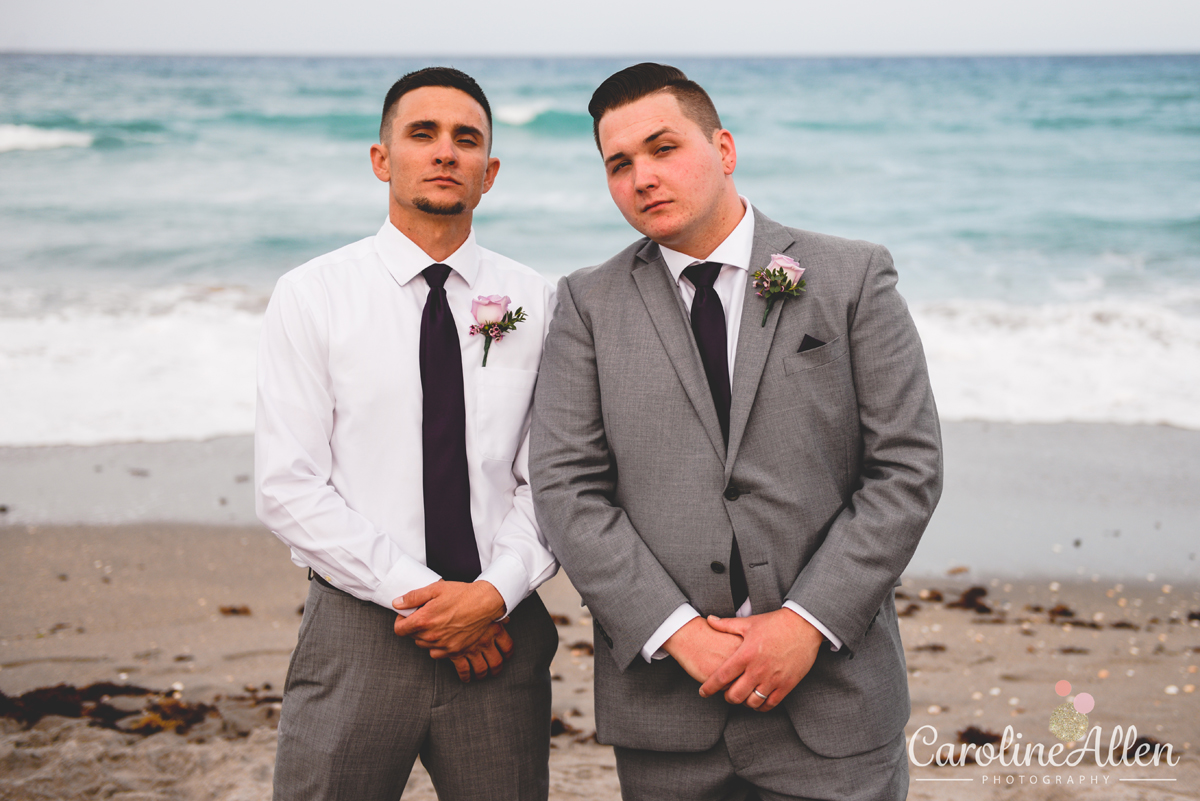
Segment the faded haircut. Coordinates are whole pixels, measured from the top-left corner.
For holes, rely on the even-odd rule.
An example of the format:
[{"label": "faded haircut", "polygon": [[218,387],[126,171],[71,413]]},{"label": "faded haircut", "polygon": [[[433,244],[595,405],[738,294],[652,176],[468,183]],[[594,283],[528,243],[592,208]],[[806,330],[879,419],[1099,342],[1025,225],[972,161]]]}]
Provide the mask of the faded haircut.
[{"label": "faded haircut", "polygon": [[588,110],[593,119],[593,132],[596,145],[600,150],[599,126],[601,119],[607,112],[634,102],[657,92],[666,92],[675,97],[685,115],[699,126],[708,137],[723,127],[712,100],[704,89],[686,76],[684,72],[673,66],[649,62],[645,62],[624,69],[610,76],[596,89],[588,106]]},{"label": "faded haircut", "polygon": [[444,87],[457,89],[467,94],[483,108],[488,124],[487,138],[489,153],[491,144],[492,115],[489,103],[483,91],[473,78],[460,70],[449,67],[429,67],[406,74],[394,83],[386,95],[383,107],[380,129],[380,142],[386,144],[390,141],[394,107],[405,94],[416,89],[426,87]]}]

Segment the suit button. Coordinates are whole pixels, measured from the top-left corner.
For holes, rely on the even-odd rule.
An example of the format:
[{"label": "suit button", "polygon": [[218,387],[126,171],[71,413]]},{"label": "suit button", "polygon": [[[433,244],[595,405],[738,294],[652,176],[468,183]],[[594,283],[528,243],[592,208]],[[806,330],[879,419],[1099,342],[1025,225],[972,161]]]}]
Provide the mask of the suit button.
[{"label": "suit button", "polygon": [[724,497],[730,501],[735,501],[741,496],[740,490],[731,485],[724,491]]},{"label": "suit button", "polygon": [[713,561],[710,566],[713,572],[717,574],[721,574],[725,572],[725,567],[722,563],[718,561]]}]

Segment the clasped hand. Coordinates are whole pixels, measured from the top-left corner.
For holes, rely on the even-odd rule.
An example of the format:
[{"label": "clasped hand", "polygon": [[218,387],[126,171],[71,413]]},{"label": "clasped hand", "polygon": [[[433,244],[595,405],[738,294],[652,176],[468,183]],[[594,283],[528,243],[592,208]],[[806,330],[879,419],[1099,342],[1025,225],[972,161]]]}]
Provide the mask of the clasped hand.
[{"label": "clasped hand", "polygon": [[766,712],[776,707],[807,674],[816,660],[823,637],[809,622],[789,609],[781,609],[773,612],[741,618],[695,618],[668,639],[664,647],[692,677],[701,682],[700,696],[708,697],[722,691],[727,702]]},{"label": "clasped hand", "polygon": [[398,610],[415,609],[409,616],[398,615],[394,627],[396,635],[409,637],[435,659],[450,658],[462,682],[499,675],[504,660],[511,656],[515,644],[502,623],[508,620],[496,621],[505,611],[505,602],[492,584],[483,580],[469,583],[441,580],[406,594],[394,600],[392,606]]}]

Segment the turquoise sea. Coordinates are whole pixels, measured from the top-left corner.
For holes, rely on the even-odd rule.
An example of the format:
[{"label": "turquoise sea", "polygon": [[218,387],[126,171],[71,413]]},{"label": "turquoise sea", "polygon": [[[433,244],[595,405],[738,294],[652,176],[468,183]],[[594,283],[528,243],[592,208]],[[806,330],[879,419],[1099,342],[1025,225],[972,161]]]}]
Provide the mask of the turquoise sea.
[{"label": "turquoise sea", "polygon": [[[554,277],[603,260],[636,237],[609,200],[585,105],[597,83],[630,60],[510,59],[162,58],[0,55],[0,403],[10,411],[0,426],[0,444],[192,437],[246,431],[251,424],[253,359],[258,316],[277,276],[314,256],[374,232],[385,217],[386,195],[368,165],[383,94],[401,73],[432,63],[456,65],[477,77],[492,101],[500,176],[475,217],[480,242]],[[709,90],[738,145],[737,187],[765,213],[789,225],[883,243],[891,249],[926,344],[941,409],[949,418],[1030,421],[1069,420],[1166,423],[1200,429],[1200,56],[1084,58],[718,59],[675,62]]]}]

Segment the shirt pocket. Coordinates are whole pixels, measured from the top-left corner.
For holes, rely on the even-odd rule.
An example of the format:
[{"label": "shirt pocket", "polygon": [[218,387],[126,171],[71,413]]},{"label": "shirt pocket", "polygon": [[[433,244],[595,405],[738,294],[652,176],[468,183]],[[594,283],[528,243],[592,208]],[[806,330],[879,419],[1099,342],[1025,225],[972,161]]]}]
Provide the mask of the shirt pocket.
[{"label": "shirt pocket", "polygon": [[829,343],[801,353],[790,354],[783,359],[784,373],[790,375],[825,365],[835,361],[845,355],[848,349],[848,341],[845,334],[834,339]]},{"label": "shirt pocket", "polygon": [[487,459],[511,462],[526,432],[526,424],[538,371],[489,366],[477,369],[475,378],[476,390],[476,436],[480,455]]}]

